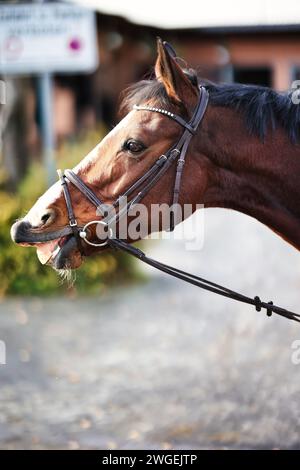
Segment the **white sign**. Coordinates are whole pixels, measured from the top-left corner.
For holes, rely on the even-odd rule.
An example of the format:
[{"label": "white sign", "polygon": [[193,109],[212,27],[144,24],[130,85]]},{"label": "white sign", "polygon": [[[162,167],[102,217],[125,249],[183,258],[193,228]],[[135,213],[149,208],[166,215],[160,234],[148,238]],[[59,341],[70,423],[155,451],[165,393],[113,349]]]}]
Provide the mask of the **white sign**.
[{"label": "white sign", "polygon": [[98,64],[97,42],[95,16],[91,10],[72,5],[56,3],[32,4],[0,5],[0,74],[23,74],[49,72],[68,72],[93,71]]}]

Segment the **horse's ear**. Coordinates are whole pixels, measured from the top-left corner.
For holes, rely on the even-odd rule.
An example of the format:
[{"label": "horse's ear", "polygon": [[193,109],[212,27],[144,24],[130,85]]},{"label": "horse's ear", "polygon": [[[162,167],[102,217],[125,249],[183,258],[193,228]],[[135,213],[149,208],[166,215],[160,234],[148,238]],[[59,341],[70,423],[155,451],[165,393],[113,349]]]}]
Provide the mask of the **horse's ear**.
[{"label": "horse's ear", "polygon": [[169,97],[178,104],[182,104],[190,106],[194,104],[198,96],[198,89],[190,80],[176,61],[176,55],[174,50],[169,44],[165,43],[158,37],[157,44],[157,50],[158,54],[155,66],[155,74],[157,79],[163,83]]}]

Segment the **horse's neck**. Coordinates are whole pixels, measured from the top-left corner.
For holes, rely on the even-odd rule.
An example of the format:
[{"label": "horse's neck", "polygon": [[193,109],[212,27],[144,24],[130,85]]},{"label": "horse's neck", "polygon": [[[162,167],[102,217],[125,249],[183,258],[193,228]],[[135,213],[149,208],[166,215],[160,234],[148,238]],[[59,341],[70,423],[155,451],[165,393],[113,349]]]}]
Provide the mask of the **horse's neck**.
[{"label": "horse's neck", "polygon": [[238,130],[225,138],[225,134],[216,132],[206,147],[206,155],[210,164],[209,175],[206,191],[201,193],[202,202],[208,207],[224,207],[240,211],[257,219],[269,227],[298,249],[300,249],[300,146],[293,145],[289,142],[287,137],[280,132],[268,137],[264,143],[248,135],[246,140],[236,137],[240,135]]}]

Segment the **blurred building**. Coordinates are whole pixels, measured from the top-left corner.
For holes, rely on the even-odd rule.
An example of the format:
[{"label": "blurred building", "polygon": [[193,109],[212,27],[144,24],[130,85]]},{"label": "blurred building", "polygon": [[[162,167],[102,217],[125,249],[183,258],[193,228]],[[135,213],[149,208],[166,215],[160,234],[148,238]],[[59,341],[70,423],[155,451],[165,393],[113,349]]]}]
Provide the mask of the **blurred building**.
[{"label": "blurred building", "polygon": [[[172,43],[178,53],[191,67],[196,68],[201,76],[215,81],[249,83],[272,87],[279,91],[288,90],[294,80],[300,78],[300,24],[294,24],[295,15],[284,19],[285,23],[280,25],[280,18],[276,20],[276,24],[269,24],[272,18],[266,21],[262,18],[259,24],[241,25],[236,23],[243,20],[236,18],[233,25],[211,25],[186,28],[160,28],[133,22],[121,16],[103,13],[104,9],[111,10],[106,1],[90,2],[98,6],[97,22],[100,65],[97,71],[91,76],[71,77],[57,77],[57,88],[63,87],[74,90],[75,98],[71,107],[78,118],[70,118],[70,124],[68,128],[61,122],[61,127],[57,124],[57,133],[64,135],[77,125],[87,127],[94,125],[95,121],[103,120],[108,127],[115,123],[118,100],[121,92],[130,84],[142,78],[151,76],[156,56],[156,37],[158,36]],[[162,24],[169,24],[166,19],[161,19]],[[143,16],[137,17],[137,21],[143,21]],[[77,3],[88,3],[78,0]],[[222,24],[222,17],[218,20]],[[256,17],[251,21],[258,21]]]},{"label": "blurred building", "polygon": [[[84,6],[93,5],[96,9],[97,15],[98,44],[100,60],[99,68],[91,75],[55,75],[54,108],[54,124],[57,143],[78,136],[78,132],[95,128],[96,124],[101,121],[109,130],[117,121],[118,100],[122,91],[130,84],[142,78],[151,76],[156,56],[156,37],[160,36],[172,44],[180,57],[184,58],[188,65],[198,70],[200,76],[215,81],[249,83],[272,87],[279,91],[288,90],[295,79],[300,79],[300,10],[296,0],[288,0],[283,4],[277,1],[261,0],[254,0],[248,5],[235,0],[202,4],[200,0],[187,0],[185,6],[173,4],[169,15],[158,10],[151,3],[135,9],[136,1],[128,2],[102,0],[73,0]],[[39,112],[33,101],[38,94],[35,78],[26,81],[27,93],[30,98],[30,106],[26,106],[26,126],[27,130],[26,147],[29,158],[24,159],[24,142],[22,150],[23,158],[21,168],[22,172],[32,157],[39,154]],[[164,7],[171,4],[164,1]],[[193,5],[197,5],[197,10],[193,9]]]}]

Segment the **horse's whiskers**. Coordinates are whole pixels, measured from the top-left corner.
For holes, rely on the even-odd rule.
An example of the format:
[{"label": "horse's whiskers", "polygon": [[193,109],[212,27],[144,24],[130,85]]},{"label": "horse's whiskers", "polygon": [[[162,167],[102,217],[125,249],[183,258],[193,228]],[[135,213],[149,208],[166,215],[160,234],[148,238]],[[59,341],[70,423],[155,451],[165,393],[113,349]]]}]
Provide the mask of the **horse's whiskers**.
[{"label": "horse's whiskers", "polygon": [[72,267],[67,267],[63,269],[55,269],[54,267],[55,270],[58,274],[61,279],[61,284],[67,283],[67,284],[69,288],[73,287],[74,284],[76,280],[76,272],[75,272],[70,268]]}]

